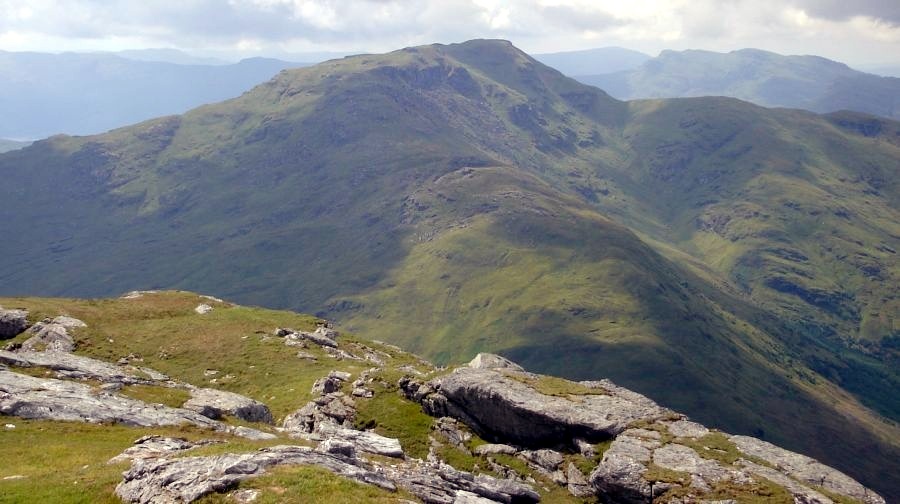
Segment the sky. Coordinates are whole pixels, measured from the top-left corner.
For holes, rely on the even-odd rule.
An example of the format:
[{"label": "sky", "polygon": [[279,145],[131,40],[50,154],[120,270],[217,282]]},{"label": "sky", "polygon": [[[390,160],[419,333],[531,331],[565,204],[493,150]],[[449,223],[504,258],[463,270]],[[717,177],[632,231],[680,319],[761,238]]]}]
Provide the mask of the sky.
[{"label": "sky", "polygon": [[412,45],[458,42],[475,38],[500,38],[509,40],[522,49],[533,54],[611,46],[627,47],[654,55],[665,49],[702,49],[722,51],[753,47],[785,54],[815,54],[857,65],[900,64],[900,0],[439,0],[0,0],[0,50],[48,52],[175,48],[201,55],[258,55],[281,56],[290,53],[321,51],[347,52],[384,52]]}]

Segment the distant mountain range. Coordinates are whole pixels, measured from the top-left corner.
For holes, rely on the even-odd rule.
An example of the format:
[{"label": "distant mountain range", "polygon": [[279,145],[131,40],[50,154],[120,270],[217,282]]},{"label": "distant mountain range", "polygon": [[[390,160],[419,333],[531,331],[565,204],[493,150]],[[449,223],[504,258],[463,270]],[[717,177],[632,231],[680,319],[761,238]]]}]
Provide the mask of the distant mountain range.
[{"label": "distant mountain range", "polygon": [[652,56],[636,51],[618,47],[606,47],[577,51],[540,54],[532,55],[535,59],[564,73],[571,76],[606,74],[635,69],[647,61],[651,60]]},{"label": "distant mountain range", "polygon": [[373,338],[396,343],[444,363],[464,361],[481,351],[499,351],[533,370],[582,379],[606,376],[708,423],[780,443],[838,466],[894,499],[900,498],[900,291],[900,123],[859,113],[815,114],[800,110],[770,109],[723,97],[622,102],[567,77],[502,41],[473,41],[352,57],[284,72],[234,99],[90,137],[57,136],[0,156],[0,217],[7,239],[0,250],[0,295],[99,296],[159,287],[198,290],[249,304],[314,311]]},{"label": "distant mountain range", "polygon": [[0,127],[0,137],[37,139],[60,133],[80,135],[98,133],[155,117],[183,112],[200,105],[235,97],[257,84],[269,79],[281,70],[304,65],[285,61],[257,58],[244,60],[236,64],[190,65],[153,61],[140,61],[106,53],[76,54],[13,53],[0,51]]},{"label": "distant mountain range", "polygon": [[[712,96],[729,96],[765,106],[797,108],[823,113],[845,110],[869,113],[891,118],[900,118],[900,78],[883,77],[854,70],[846,65],[816,56],[786,56],[754,49],[746,49],[725,53],[695,50],[681,51],[663,51],[658,57],[647,60],[639,66],[613,73],[591,72],[576,72],[579,66],[568,61],[560,70],[584,83],[599,87],[618,99],[629,100],[634,99]],[[584,67],[589,67],[592,56],[584,54]]]}]

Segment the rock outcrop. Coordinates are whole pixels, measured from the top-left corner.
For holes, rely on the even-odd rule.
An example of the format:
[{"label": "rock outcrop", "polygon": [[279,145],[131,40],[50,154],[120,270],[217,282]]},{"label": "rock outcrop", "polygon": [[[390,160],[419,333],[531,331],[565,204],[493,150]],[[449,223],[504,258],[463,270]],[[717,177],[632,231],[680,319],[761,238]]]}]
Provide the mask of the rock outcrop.
[{"label": "rock outcrop", "polygon": [[109,383],[134,384],[151,384],[161,381],[167,381],[168,377],[147,368],[128,366],[121,366],[98,360],[65,352],[53,351],[36,352],[32,351],[22,351],[12,352],[0,350],[0,364],[16,367],[42,367],[54,371],[58,377],[73,379],[89,379]]},{"label": "rock outcrop", "polygon": [[23,343],[21,349],[25,351],[43,351],[72,352],[75,348],[75,342],[73,338],[69,333],[69,329],[82,327],[86,327],[86,324],[80,320],[66,316],[59,316],[53,319],[46,319],[36,324],[29,329],[34,335]]},{"label": "rock outcrop", "polygon": [[[884,504],[884,499],[843,473],[811,459],[751,437],[726,435],[709,429],[657,404],[641,395],[604,380],[596,382],[566,382],[527,373],[501,357],[481,354],[468,366],[426,383],[405,376],[398,384],[405,396],[422,404],[424,411],[437,417],[452,416],[483,437],[500,444],[479,445],[473,453],[487,458],[494,454],[515,455],[577,497],[595,495],[606,501],[628,504],[643,504],[657,498],[669,503],[720,501],[721,488],[727,488],[731,495],[755,495],[756,490],[771,485],[798,504],[833,504],[827,492],[867,504]],[[554,449],[559,448],[592,457],[596,455],[593,443],[606,440],[608,445],[588,478]]]},{"label": "rock outcrop", "polygon": [[209,418],[218,420],[226,415],[250,422],[274,423],[273,417],[269,409],[265,404],[242,395],[230,392],[207,388],[190,388],[191,398],[183,404],[183,408],[197,412]]},{"label": "rock outcrop", "polygon": [[286,345],[295,342],[309,341],[314,344],[325,347],[336,348],[337,344],[336,340],[338,336],[338,332],[332,329],[320,325],[314,332],[298,331],[288,328],[280,328],[276,329],[274,334],[279,337],[284,337]]},{"label": "rock outcrop", "polygon": [[[675,413],[638,394],[616,387],[596,389],[597,393],[582,394],[583,390],[578,390],[578,402],[565,397],[541,394],[529,381],[541,378],[505,365],[501,367],[460,368],[448,375],[424,384],[407,378],[400,385],[406,396],[423,404],[424,410],[435,417],[450,416],[466,422],[475,432],[492,441],[502,440],[527,447],[545,447],[572,446],[575,439],[603,440],[612,437],[625,430],[631,422],[642,420],[650,421],[672,417]],[[479,355],[477,366],[489,359]]]},{"label": "rock outcrop", "polygon": [[86,384],[64,380],[39,378],[12,372],[6,369],[0,369],[0,414],[32,419],[87,422],[92,423],[118,423],[135,426],[175,426],[188,424],[221,432],[227,432],[254,439],[275,437],[250,428],[235,428],[208,418],[196,412],[180,408],[173,408],[158,404],[152,404],[94,388]]},{"label": "rock outcrop", "polygon": [[28,313],[26,310],[8,309],[3,309],[0,306],[0,339],[6,339],[15,337],[25,331],[28,327],[28,321],[27,317]]}]

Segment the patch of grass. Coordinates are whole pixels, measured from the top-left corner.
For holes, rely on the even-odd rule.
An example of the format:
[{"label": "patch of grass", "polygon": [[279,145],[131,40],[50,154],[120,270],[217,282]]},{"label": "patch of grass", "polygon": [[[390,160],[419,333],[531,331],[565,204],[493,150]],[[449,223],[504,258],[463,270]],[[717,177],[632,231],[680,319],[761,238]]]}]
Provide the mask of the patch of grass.
[{"label": "patch of grass", "polygon": [[175,408],[180,408],[190,397],[190,393],[186,390],[178,388],[158,386],[156,385],[130,385],[123,388],[119,393],[125,396],[135,399],[150,403],[156,403]]},{"label": "patch of grass", "polygon": [[448,464],[459,470],[470,472],[475,472],[476,465],[480,468],[484,469],[484,464],[479,464],[479,457],[474,456],[469,453],[447,443],[443,443],[440,448],[436,449],[436,453],[439,458]]},{"label": "patch of grass", "polygon": [[503,374],[507,377],[526,384],[530,386],[540,393],[545,395],[561,397],[577,396],[582,395],[609,395],[608,391],[601,388],[596,388],[588,387],[579,383],[553,376],[541,375],[532,376],[514,372],[505,371]]},{"label": "patch of grass", "polygon": [[725,480],[715,483],[711,492],[703,497],[709,500],[721,500],[732,499],[742,504],[793,504],[794,500],[791,494],[784,488],[764,478],[755,477],[753,483],[747,484],[738,484],[732,481]]},{"label": "patch of grass", "polygon": [[663,468],[651,462],[647,467],[647,471],[643,474],[643,478],[647,481],[652,482],[673,483],[685,486],[690,484],[691,480],[691,475],[686,472],[672,470]]},{"label": "patch of grass", "polygon": [[603,456],[612,444],[613,438],[594,444],[594,456],[589,458],[579,454],[574,454],[567,457],[584,475],[589,475],[593,470],[602,460]]},{"label": "patch of grass", "polygon": [[821,493],[830,499],[834,502],[838,504],[864,504],[863,502],[857,499],[841,494],[835,492],[826,488],[816,485],[812,486],[812,488],[817,491]]},{"label": "patch of grass", "polygon": [[729,440],[726,435],[720,432],[712,432],[698,439],[677,439],[678,443],[693,449],[703,458],[718,461],[729,465],[734,464],[739,458],[749,459],[749,457],[740,452],[734,443]]},{"label": "patch of grass", "polygon": [[[4,455],[4,461],[0,468],[0,501],[8,503],[55,502],[78,503],[120,503],[113,493],[115,485],[120,482],[123,465],[107,465],[107,461],[132,445],[135,440],[145,435],[152,434],[186,438],[193,440],[211,438],[226,439],[223,435],[188,427],[135,428],[119,425],[104,425],[62,422],[34,421],[5,417],[3,423],[15,424],[15,429],[0,430],[0,450]],[[1,479],[21,474],[22,479],[7,480]]]},{"label": "patch of grass", "polygon": [[357,429],[374,429],[378,434],[399,439],[401,445],[405,453],[410,456],[424,459],[428,455],[429,439],[433,419],[422,411],[419,405],[404,399],[395,391],[382,391],[370,399],[360,399],[356,401],[357,407],[357,414],[354,422]]},{"label": "patch of grass", "polygon": [[532,475],[533,471],[524,461],[514,456],[505,454],[493,454],[486,457],[495,460],[495,462],[505,466],[524,476],[527,475]]}]

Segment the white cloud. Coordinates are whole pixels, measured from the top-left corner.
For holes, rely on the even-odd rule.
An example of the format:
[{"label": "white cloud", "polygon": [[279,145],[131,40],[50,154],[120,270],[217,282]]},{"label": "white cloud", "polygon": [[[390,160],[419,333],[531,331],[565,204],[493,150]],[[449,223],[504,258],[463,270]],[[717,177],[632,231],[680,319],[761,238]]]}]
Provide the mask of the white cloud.
[{"label": "white cloud", "polygon": [[784,53],[815,53],[838,59],[862,61],[900,57],[900,15],[897,0],[628,0],[279,0],[158,0],[143,2],[121,0],[0,0],[0,50],[68,50],[110,48],[177,47],[189,50],[228,49],[264,52],[275,50],[345,50],[384,51],[408,45],[466,40],[472,38],[507,38],[532,53],[620,44],[653,53],[665,48],[702,48],[716,50],[758,47]]}]

